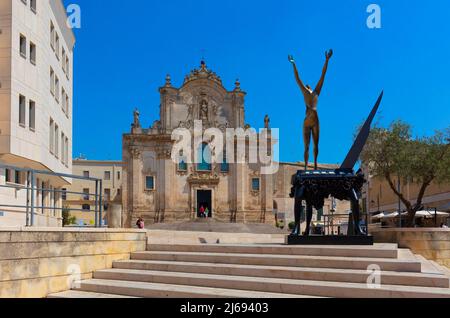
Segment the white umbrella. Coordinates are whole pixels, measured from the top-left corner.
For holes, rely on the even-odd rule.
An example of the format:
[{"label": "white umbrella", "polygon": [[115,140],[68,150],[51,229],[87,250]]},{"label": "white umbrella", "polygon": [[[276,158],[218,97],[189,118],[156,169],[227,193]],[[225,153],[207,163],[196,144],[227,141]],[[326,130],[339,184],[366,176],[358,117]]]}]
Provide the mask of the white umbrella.
[{"label": "white umbrella", "polygon": [[432,211],[419,211],[416,213],[416,217],[434,217],[435,215],[440,216],[445,216],[449,217],[450,215],[450,213],[443,212],[437,211],[438,212]]}]

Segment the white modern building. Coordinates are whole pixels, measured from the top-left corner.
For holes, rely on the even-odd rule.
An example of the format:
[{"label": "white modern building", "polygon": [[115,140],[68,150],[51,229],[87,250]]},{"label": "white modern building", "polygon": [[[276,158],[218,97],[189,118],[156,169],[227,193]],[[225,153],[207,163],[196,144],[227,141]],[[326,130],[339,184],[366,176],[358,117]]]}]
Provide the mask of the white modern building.
[{"label": "white modern building", "polygon": [[[72,174],[72,129],[73,51],[75,40],[73,32],[67,25],[66,11],[61,0],[0,0],[0,164],[44,171],[68,174]],[[0,186],[10,186],[10,188],[0,187],[0,227],[26,225],[25,210],[17,207],[26,204],[28,192],[22,188],[27,184],[28,172],[0,168]],[[61,210],[52,208],[62,208],[61,190],[71,183],[71,179],[41,174],[36,176],[36,185],[38,189],[35,194],[33,200],[36,207],[34,225],[39,226],[61,226]]]}]

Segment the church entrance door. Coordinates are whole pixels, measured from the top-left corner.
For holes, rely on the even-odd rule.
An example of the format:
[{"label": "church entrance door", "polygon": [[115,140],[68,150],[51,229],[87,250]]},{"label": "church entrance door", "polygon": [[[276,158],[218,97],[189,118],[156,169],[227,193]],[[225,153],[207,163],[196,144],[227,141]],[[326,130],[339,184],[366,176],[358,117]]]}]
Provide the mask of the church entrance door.
[{"label": "church entrance door", "polygon": [[210,190],[197,190],[197,217],[200,218],[212,218],[213,211],[212,210],[212,191]]}]

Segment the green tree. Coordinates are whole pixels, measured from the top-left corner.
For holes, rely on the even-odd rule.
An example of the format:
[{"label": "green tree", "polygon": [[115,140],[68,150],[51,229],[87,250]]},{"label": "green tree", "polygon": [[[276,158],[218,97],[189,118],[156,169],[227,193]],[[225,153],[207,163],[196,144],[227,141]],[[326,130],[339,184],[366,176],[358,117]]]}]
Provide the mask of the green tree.
[{"label": "green tree", "polygon": [[67,226],[74,225],[78,222],[77,221],[76,217],[71,217],[70,214],[70,209],[66,206],[64,206],[62,211],[63,221],[63,226]]},{"label": "green tree", "polygon": [[[436,131],[434,135],[430,137],[413,138],[411,126],[401,121],[397,121],[392,123],[389,128],[381,128],[377,127],[371,130],[371,134],[361,157],[363,164],[368,167],[370,174],[376,177],[382,178],[386,180],[392,190],[405,206],[408,213],[407,224],[410,227],[414,226],[415,215],[419,210],[423,208],[423,199],[429,186],[434,182],[439,184],[450,181],[450,127],[441,131]],[[396,184],[396,180],[405,180],[420,185],[420,189],[416,201],[413,202],[409,200],[403,191],[399,190]]]}]

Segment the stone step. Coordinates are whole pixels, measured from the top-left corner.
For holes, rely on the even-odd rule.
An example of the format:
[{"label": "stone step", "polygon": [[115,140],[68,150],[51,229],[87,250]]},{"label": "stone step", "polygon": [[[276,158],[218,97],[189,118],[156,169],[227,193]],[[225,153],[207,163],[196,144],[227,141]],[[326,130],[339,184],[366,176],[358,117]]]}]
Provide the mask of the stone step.
[{"label": "stone step", "polygon": [[[133,260],[129,261],[120,261],[114,262],[113,267],[119,269],[127,269],[157,271],[177,272],[201,274],[226,275],[275,278],[340,282],[361,283],[366,283],[370,274],[365,270],[332,269],[324,268],[311,268],[249,265],[223,264],[184,262],[156,261],[144,261]],[[440,275],[413,273],[381,272],[381,283],[385,285],[402,285],[449,288],[450,284],[448,277]]]},{"label": "stone step", "polygon": [[398,252],[397,245],[391,244],[378,244],[372,247],[370,246],[298,246],[276,245],[244,245],[228,244],[224,245],[220,244],[186,245],[156,244],[152,244],[147,247],[147,251],[196,252],[208,253],[257,254],[295,255],[314,256],[351,257],[376,258],[398,258]]},{"label": "stone step", "polygon": [[412,260],[383,259],[367,258],[333,257],[293,255],[251,254],[213,253],[183,252],[150,252],[137,252],[131,254],[131,259],[136,260],[170,261],[187,262],[215,263],[224,264],[257,265],[282,266],[319,268],[352,269],[367,270],[370,266],[377,265],[383,271],[410,272],[421,273],[421,262]]},{"label": "stone step", "polygon": [[77,291],[133,296],[133,297],[154,298],[240,298],[262,298],[318,298],[314,296],[293,295],[282,293],[261,292],[230,289],[215,288],[192,286],[187,286],[172,284],[166,284],[150,283],[139,281],[127,281],[111,280],[93,279],[81,282],[80,287]]},{"label": "stone step", "polygon": [[71,290],[69,291],[68,291],[52,294],[47,297],[48,298],[60,298],[81,299],[94,299],[121,298],[138,298],[136,297],[129,296],[125,296],[110,294],[99,293],[80,291],[75,290]]},{"label": "stone step", "polygon": [[[450,298],[450,289],[446,288],[439,288],[404,286],[382,285],[377,288],[371,288],[367,284],[315,281],[269,278],[237,276],[200,274],[171,272],[133,270],[112,269],[108,270],[99,271],[94,274],[94,279],[126,281],[130,286],[134,286],[132,282],[174,285],[180,286],[184,284],[191,293],[193,288],[199,287],[215,289],[230,289],[245,290],[253,292],[261,292],[282,294],[305,295],[310,295],[322,297],[357,298]],[[95,290],[95,292],[101,292],[112,293],[111,290],[104,291],[100,290]],[[127,292],[121,294],[138,296]]]}]

